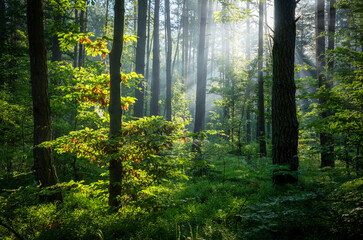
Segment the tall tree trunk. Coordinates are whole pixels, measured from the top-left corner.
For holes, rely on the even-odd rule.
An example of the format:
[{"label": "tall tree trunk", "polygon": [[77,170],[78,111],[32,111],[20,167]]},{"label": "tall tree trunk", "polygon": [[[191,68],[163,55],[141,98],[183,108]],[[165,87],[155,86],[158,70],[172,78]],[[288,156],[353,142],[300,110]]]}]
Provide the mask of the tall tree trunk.
[{"label": "tall tree trunk", "polygon": [[[250,104],[248,101],[246,109],[246,142],[249,143],[251,142],[251,113]],[[249,61],[250,61],[251,56],[250,55],[250,20],[251,19],[247,18],[246,23],[247,32],[246,37],[246,60]],[[250,4],[247,0],[246,4],[247,4],[246,8],[249,9],[250,9]],[[249,78],[251,77],[249,72],[247,77]],[[247,69],[250,70],[250,66],[247,66]],[[247,90],[246,93],[247,95]]]},{"label": "tall tree trunk", "polygon": [[[321,154],[321,167],[335,167],[334,156],[334,139],[332,135],[328,133],[321,133],[320,138],[321,144],[323,148],[323,152]],[[334,0],[330,0],[330,5],[328,19],[328,50],[334,50],[335,40],[335,36],[334,38],[335,33],[336,13],[336,9],[334,5],[336,1]],[[330,90],[332,86],[332,78],[327,75],[326,79],[325,84],[326,89]],[[330,58],[328,62],[328,71],[332,71],[334,67],[334,59]],[[321,114],[323,118],[329,117],[332,113],[329,111],[325,111]],[[321,103],[325,104],[326,100],[321,98]],[[324,85],[323,81],[321,85]],[[332,73],[327,73],[330,74]]]},{"label": "tall tree trunk", "polygon": [[151,116],[155,116],[159,115],[159,106],[160,84],[160,53],[159,32],[159,20],[160,4],[160,0],[155,0],[154,17],[154,30],[153,34],[154,42],[153,47],[152,80],[151,94],[150,111]]},{"label": "tall tree trunk", "polygon": [[[324,33],[325,29],[325,0],[317,0],[316,5],[316,71],[318,82],[319,88],[324,87],[329,88],[329,84],[327,82],[326,76],[323,74],[326,63],[325,58],[325,36],[319,36]],[[322,148],[321,157],[321,167],[334,166],[333,156],[330,151],[330,147],[333,141],[332,136],[328,133],[324,131],[320,133],[320,144]],[[325,97],[319,97],[319,104],[324,105],[326,101]],[[329,113],[328,111],[323,111],[321,114],[321,118],[324,118],[328,117]]]},{"label": "tall tree trunk", "polygon": [[150,85],[149,75],[150,59],[151,47],[153,39],[151,34],[150,33],[151,15],[151,0],[148,0],[148,8],[147,27],[147,32],[148,30],[147,37],[147,48],[146,65],[146,69],[145,78],[147,82],[145,89],[144,98],[144,116],[147,116],[148,111],[148,102],[146,101],[147,91]]},{"label": "tall tree trunk", "polygon": [[[42,187],[45,187],[57,184],[59,182],[54,165],[51,148],[39,147],[37,146],[43,142],[52,140],[51,133],[51,119],[50,104],[48,94],[48,80],[47,57],[46,46],[45,46],[43,26],[43,15],[42,0],[27,0],[27,19],[29,42],[29,48],[31,72],[31,80],[33,104],[34,128],[34,147],[33,151],[35,176],[36,176],[37,184],[41,184]],[[60,192],[45,198],[48,200],[63,200]]]},{"label": "tall tree trunk", "polygon": [[257,139],[259,143],[260,149],[260,157],[265,157],[267,153],[266,152],[265,126],[265,119],[264,96],[264,89],[263,70],[262,72],[263,64],[263,28],[264,20],[263,22],[264,14],[264,9],[263,2],[260,0],[259,3],[259,28],[258,51],[258,92],[258,119],[257,123],[258,130]]},{"label": "tall tree trunk", "polygon": [[282,174],[280,171],[274,171],[273,180],[274,184],[280,184],[293,183],[297,182],[297,177],[291,171],[298,171],[298,158],[297,154],[298,142],[298,123],[296,113],[296,107],[295,96],[296,88],[294,80],[294,59],[296,32],[295,16],[296,0],[274,0],[275,14],[275,31],[273,51],[273,78],[272,101],[272,128],[273,132],[272,141],[273,148],[272,153],[273,164],[283,166],[287,168]]},{"label": "tall tree trunk", "polygon": [[[122,120],[121,95],[121,89],[120,85],[121,81],[121,60],[123,48],[124,23],[125,15],[125,0],[115,0],[114,11],[114,22],[113,45],[110,54],[110,102],[109,106],[110,122],[110,139],[119,136],[121,132]],[[121,159],[111,159],[109,165],[110,182],[109,187],[109,206],[117,208],[120,205],[116,198],[121,195],[121,184],[123,176],[123,168]],[[117,147],[113,151],[117,152]]]},{"label": "tall tree trunk", "polygon": [[188,60],[189,38],[188,40],[189,32],[189,22],[188,18],[189,18],[188,14],[189,10],[188,4],[188,0],[184,0],[183,7],[183,18],[182,16],[183,22],[183,42],[182,57],[183,55],[182,64],[182,75],[184,79],[184,83],[186,87],[188,83]]},{"label": "tall tree trunk", "polygon": [[[208,0],[201,0],[200,28],[199,37],[198,51],[197,70],[197,80],[196,103],[195,122],[194,129],[194,133],[198,133],[204,130],[205,119],[206,97],[206,64],[205,66],[206,61],[205,56],[206,56],[205,52],[206,26],[207,14],[207,10]],[[195,139],[194,144],[194,149],[200,152],[201,150],[201,143],[199,139]]]},{"label": "tall tree trunk", "polygon": [[167,46],[166,67],[166,119],[167,121],[171,121],[172,109],[171,103],[172,93],[172,74],[171,70],[172,56],[172,42],[171,31],[170,10],[170,4],[169,0],[165,0],[166,21],[167,41]]},{"label": "tall tree trunk", "polygon": [[[136,52],[136,73],[144,75],[145,63],[145,55],[146,33],[146,28],[147,6],[147,0],[138,0],[138,15],[137,34],[138,38]],[[135,96],[137,99],[134,105],[134,116],[138,118],[142,118],[144,110],[144,79],[141,79],[135,91]]]},{"label": "tall tree trunk", "polygon": [[3,14],[0,14],[0,50],[0,56],[3,54],[6,48],[6,41],[7,37],[6,26],[6,9],[5,0],[0,0],[0,12]]}]

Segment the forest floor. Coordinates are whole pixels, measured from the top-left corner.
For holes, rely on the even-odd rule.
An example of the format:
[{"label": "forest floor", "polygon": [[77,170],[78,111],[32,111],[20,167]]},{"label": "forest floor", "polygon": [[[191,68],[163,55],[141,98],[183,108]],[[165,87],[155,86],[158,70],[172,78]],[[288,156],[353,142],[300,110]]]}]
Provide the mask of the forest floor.
[{"label": "forest floor", "polygon": [[248,165],[244,157],[229,154],[206,156],[210,165],[208,173],[202,177],[176,178],[148,189],[145,193],[148,197],[135,204],[123,207],[118,213],[111,212],[107,207],[107,189],[104,181],[100,180],[89,184],[72,182],[65,185],[66,190],[71,185],[71,190],[65,192],[64,203],[39,203],[31,188],[23,187],[14,192],[2,191],[0,221],[9,228],[0,226],[0,239],[16,239],[15,233],[11,233],[11,229],[24,239],[180,239],[362,239],[363,179],[350,172],[338,162],[336,169],[320,169],[308,162],[301,162],[298,184],[279,187],[272,184],[272,167],[269,158],[261,159],[252,159]]}]

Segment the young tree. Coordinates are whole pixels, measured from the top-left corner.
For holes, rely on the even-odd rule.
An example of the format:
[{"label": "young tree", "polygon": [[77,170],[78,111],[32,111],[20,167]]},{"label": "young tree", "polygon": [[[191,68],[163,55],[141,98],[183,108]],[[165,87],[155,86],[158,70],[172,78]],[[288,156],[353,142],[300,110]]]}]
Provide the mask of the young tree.
[{"label": "young tree", "polygon": [[[121,59],[123,48],[124,23],[125,15],[125,0],[115,0],[114,9],[114,22],[113,45],[110,54],[110,102],[109,106],[110,122],[110,138],[118,137],[121,131],[122,119],[121,96],[121,89],[120,85],[121,81]],[[117,208],[119,204],[117,197],[121,195],[121,184],[123,172],[123,167],[120,159],[111,159],[109,163],[109,173],[110,177],[109,190],[109,206]],[[117,148],[113,150],[117,152]]]},{"label": "young tree", "polygon": [[[328,89],[330,88],[330,86],[324,74],[323,74],[326,63],[325,60],[325,36],[323,36],[325,29],[324,11],[325,11],[325,0],[317,0],[316,4],[316,73],[318,81],[319,89],[324,87]],[[333,151],[332,147],[333,137],[328,133],[323,130],[320,134],[320,144],[322,148],[321,157],[321,167],[334,166],[334,163],[332,151]],[[323,111],[321,114],[321,118],[326,118],[330,115],[329,111]],[[325,97],[319,97],[319,103],[323,106],[326,102]]]},{"label": "young tree", "polygon": [[263,64],[263,24],[264,10],[263,1],[259,0],[259,28],[258,51],[258,60],[259,58],[258,67],[258,110],[259,116],[258,114],[257,129],[258,127],[257,135],[257,139],[259,143],[260,147],[260,157],[263,157],[267,155],[266,150],[265,127],[265,119],[264,96],[264,89],[263,70],[262,72]]},{"label": "young tree", "polygon": [[[145,55],[146,33],[146,28],[147,6],[147,0],[138,0],[138,13],[137,34],[138,38],[136,52],[136,70],[135,68],[136,73],[144,75],[145,61]],[[135,90],[135,96],[137,99],[134,105],[134,116],[139,118],[143,117],[144,107],[144,81],[140,80],[136,89]]]},{"label": "young tree", "polygon": [[159,115],[159,106],[160,84],[160,53],[159,32],[159,16],[160,4],[160,0],[155,0],[154,19],[154,27],[153,36],[154,40],[153,49],[153,53],[152,74],[151,99],[150,106],[150,112],[151,116],[155,115],[155,116]]},{"label": "young tree", "polygon": [[172,74],[171,70],[172,56],[172,42],[171,31],[170,10],[170,2],[169,0],[165,0],[166,23],[167,39],[167,46],[166,67],[166,119],[167,121],[171,121],[172,109],[171,103],[172,99],[171,87],[172,83]]},{"label": "young tree", "polygon": [[297,182],[297,178],[290,172],[298,170],[298,158],[297,154],[298,140],[298,123],[296,113],[296,107],[295,96],[296,88],[294,80],[294,60],[296,29],[296,23],[295,16],[296,0],[274,0],[275,14],[275,29],[273,51],[273,76],[272,99],[272,129],[273,133],[272,140],[273,149],[272,150],[272,156],[273,164],[277,165],[284,166],[285,172],[281,174],[281,171],[274,171],[273,180],[274,184],[284,184]]},{"label": "young tree", "polygon": [[[206,91],[206,62],[205,55],[206,57],[205,51],[206,51],[205,47],[206,41],[205,43],[206,35],[206,25],[208,4],[208,0],[201,0],[200,26],[199,39],[198,49],[197,70],[197,80],[196,103],[195,122],[194,129],[194,133],[198,133],[204,130],[205,119]],[[200,142],[201,141],[197,140],[194,143],[196,151],[200,151]]]},{"label": "young tree", "polygon": [[[50,104],[48,94],[48,80],[47,57],[46,48],[44,39],[43,20],[43,13],[42,0],[27,0],[27,21],[29,41],[29,49],[31,72],[31,80],[33,104],[34,128],[34,147],[33,152],[34,160],[34,164],[33,168],[35,172],[37,183],[44,187],[50,186],[59,183],[54,165],[52,153],[50,148],[41,147],[37,146],[43,142],[52,140],[51,133],[51,119]],[[56,193],[46,198],[49,200],[58,200],[62,201],[62,197],[61,193]]]}]

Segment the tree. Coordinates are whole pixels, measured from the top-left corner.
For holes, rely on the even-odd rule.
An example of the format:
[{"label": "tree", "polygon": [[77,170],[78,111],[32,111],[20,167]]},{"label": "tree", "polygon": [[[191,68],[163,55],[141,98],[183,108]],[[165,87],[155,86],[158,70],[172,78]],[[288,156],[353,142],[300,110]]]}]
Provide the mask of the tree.
[{"label": "tree", "polygon": [[[325,36],[323,36],[325,29],[324,11],[325,7],[325,0],[317,0],[316,4],[316,72],[318,83],[320,89],[324,88],[329,89],[331,88],[324,74],[323,74],[326,63],[325,58]],[[334,150],[332,147],[333,139],[331,135],[325,131],[323,129],[320,133],[320,144],[322,149],[321,154],[321,167],[334,166],[334,163],[332,151]],[[326,104],[326,98],[322,95],[319,99],[319,104],[322,105]],[[330,115],[329,111],[325,110],[321,114],[321,118],[324,119]]]},{"label": "tree", "polygon": [[[251,113],[249,104],[248,103],[246,110],[246,142],[249,143],[251,142]],[[246,35],[246,60],[249,61],[250,61],[251,56],[250,55],[250,20],[251,19],[247,18],[246,23],[247,34]],[[247,4],[246,8],[248,11],[250,7],[249,3],[250,4],[248,0],[246,3]],[[248,70],[251,67],[247,66]],[[247,77],[250,78],[250,76]]]},{"label": "tree", "polygon": [[[122,119],[121,96],[121,89],[120,85],[121,81],[121,59],[123,48],[123,43],[125,11],[125,0],[115,0],[114,9],[114,22],[113,45],[110,54],[110,102],[109,106],[110,122],[110,139],[114,138],[120,135],[121,131]],[[111,159],[109,163],[109,173],[110,177],[109,192],[109,206],[117,208],[119,204],[117,198],[117,197],[121,195],[121,185],[123,170],[121,159]],[[117,147],[114,148],[115,154],[118,150]]]},{"label": "tree", "polygon": [[182,58],[182,75],[184,78],[184,84],[187,85],[188,81],[188,60],[189,40],[188,35],[189,37],[189,30],[188,11],[189,9],[188,4],[188,0],[184,0],[183,5],[182,21],[183,25],[183,39]]},{"label": "tree", "polygon": [[[206,92],[206,56],[205,51],[206,51],[205,47],[206,41],[205,43],[206,35],[206,25],[208,4],[207,0],[201,0],[200,26],[199,39],[198,49],[197,70],[197,80],[196,103],[195,122],[194,129],[194,133],[198,133],[203,131],[205,122]],[[200,151],[200,143],[199,139],[195,139],[194,146],[197,151]]]},{"label": "tree", "polygon": [[[42,0],[27,0],[27,21],[29,40],[29,49],[31,72],[31,80],[33,104],[34,130],[34,150],[33,148],[34,163],[33,170],[34,168],[37,183],[44,187],[55,185],[59,182],[54,165],[52,152],[50,148],[40,147],[38,145],[46,141],[52,140],[51,131],[51,119],[50,104],[48,94],[48,80],[47,57],[46,48],[44,39],[43,20],[43,15]],[[62,196],[60,192],[58,192],[44,199],[63,201]]]},{"label": "tree", "polygon": [[298,158],[297,154],[298,140],[298,123],[296,113],[296,107],[295,96],[296,88],[294,80],[294,55],[295,49],[296,27],[295,12],[296,4],[296,0],[274,0],[275,14],[275,30],[273,50],[273,76],[272,99],[272,129],[273,133],[272,140],[272,159],[274,164],[282,169],[274,170],[273,181],[276,184],[284,184],[297,182],[297,177],[293,175],[292,171],[298,170]]},{"label": "tree", "polygon": [[259,143],[260,147],[260,156],[263,157],[267,155],[266,150],[265,127],[265,119],[264,96],[264,89],[263,70],[262,72],[263,64],[263,24],[264,10],[263,1],[259,0],[259,28],[258,51],[258,60],[259,58],[258,65],[258,113],[259,113],[258,117],[257,126],[258,130],[257,139]]},{"label": "tree", "polygon": [[[137,34],[138,38],[136,52],[136,70],[135,68],[136,73],[144,75],[145,61],[145,55],[146,33],[146,28],[147,6],[147,0],[138,0],[138,13]],[[144,81],[140,80],[136,89],[135,90],[135,96],[137,99],[134,105],[134,116],[139,118],[143,117],[144,107]]]},{"label": "tree", "polygon": [[172,39],[171,34],[170,7],[170,2],[169,0],[165,0],[166,21],[167,41],[167,46],[166,67],[166,119],[167,121],[171,121],[172,109],[171,103],[172,99],[171,84],[172,86],[172,74],[171,70],[172,56]]},{"label": "tree", "polygon": [[155,115],[155,116],[159,115],[159,106],[160,84],[160,53],[159,32],[159,16],[160,4],[160,0],[155,0],[154,19],[154,27],[153,36],[154,40],[153,49],[153,53],[152,74],[152,82],[151,93],[150,112],[151,116]]}]

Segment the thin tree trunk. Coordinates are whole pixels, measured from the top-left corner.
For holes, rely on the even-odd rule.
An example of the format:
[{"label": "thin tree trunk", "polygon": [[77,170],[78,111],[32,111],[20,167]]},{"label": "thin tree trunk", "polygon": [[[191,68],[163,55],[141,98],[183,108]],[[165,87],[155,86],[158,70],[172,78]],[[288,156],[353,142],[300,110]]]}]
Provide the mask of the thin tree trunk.
[{"label": "thin tree trunk", "polygon": [[[324,33],[325,29],[325,18],[324,20],[325,12],[325,0],[317,0],[316,5],[316,71],[318,82],[319,88],[324,87],[329,88],[329,84],[327,82],[326,76],[323,74],[326,63],[325,58],[325,36],[319,36]],[[334,163],[332,154],[330,151],[330,147],[333,141],[332,136],[328,133],[324,131],[320,133],[320,144],[322,148],[321,157],[321,167],[334,166]],[[319,97],[319,104],[324,105],[326,101],[325,97]],[[328,117],[329,113],[328,111],[322,111],[321,116],[324,120],[324,118]]]},{"label": "thin tree trunk", "polygon": [[171,70],[172,56],[172,39],[171,35],[170,8],[170,4],[169,0],[165,0],[166,21],[167,41],[167,46],[166,67],[166,119],[167,121],[171,121],[172,109],[171,103],[172,93],[172,74]]},{"label": "thin tree trunk", "polygon": [[272,143],[273,147],[272,154],[273,165],[284,166],[283,174],[278,170],[274,170],[273,181],[276,184],[280,184],[293,183],[297,182],[297,178],[292,171],[298,170],[298,158],[297,154],[298,140],[298,123],[296,113],[296,107],[295,96],[296,88],[294,80],[294,60],[296,33],[295,12],[296,4],[296,0],[274,0],[275,14],[275,30],[273,52],[273,78],[272,101],[272,131],[273,129]]},{"label": "thin tree trunk", "polygon": [[[146,69],[145,78],[147,82],[145,89],[144,96],[144,116],[147,116],[148,108],[148,103],[146,100],[147,95],[147,91],[150,85],[149,74],[150,60],[150,56],[152,41],[153,39],[150,33],[151,15],[151,0],[148,0],[148,5],[147,30],[148,31],[147,36],[147,48],[146,65]],[[150,40],[151,38],[151,42]]]},{"label": "thin tree trunk", "polygon": [[[47,58],[46,45],[45,47],[43,24],[43,9],[41,0],[27,0],[27,19],[29,42],[29,48],[31,72],[31,80],[33,104],[34,128],[34,150],[33,148],[34,164],[33,169],[34,169],[37,182],[39,184],[43,187],[47,187],[59,183],[54,164],[51,148],[39,147],[37,146],[46,141],[52,141],[51,130],[51,119],[50,104],[48,94],[48,79]],[[58,200],[63,201],[62,194],[59,192],[43,198],[52,201]]]},{"label": "thin tree trunk", "polygon": [[265,119],[264,96],[264,89],[263,70],[262,72],[263,64],[263,26],[264,22],[263,19],[264,15],[264,11],[263,2],[259,0],[259,28],[258,51],[258,105],[258,119],[257,123],[258,130],[257,139],[259,143],[260,149],[260,157],[265,157],[267,153],[266,152],[265,126]]},{"label": "thin tree trunk", "polygon": [[[109,106],[110,122],[110,139],[119,136],[121,132],[122,120],[121,95],[121,89],[120,85],[121,81],[121,60],[123,48],[124,23],[125,13],[125,0],[115,0],[114,11],[114,22],[113,45],[110,54],[110,102]],[[114,159],[116,158],[110,160],[109,167],[110,180],[109,189],[109,206],[117,209],[119,205],[117,198],[121,195],[123,172],[123,168],[121,159]],[[114,152],[118,152],[115,146]]]},{"label": "thin tree trunk", "polygon": [[[138,0],[138,15],[137,34],[138,38],[136,52],[136,73],[144,75],[145,63],[145,55],[146,33],[146,29],[147,7],[147,0]],[[140,81],[135,91],[135,96],[137,99],[134,105],[134,116],[138,118],[142,118],[144,110],[144,79],[140,79]]]},{"label": "thin tree trunk", "polygon": [[153,51],[153,67],[152,72],[153,70],[151,93],[150,112],[151,116],[155,116],[159,115],[159,106],[160,84],[160,53],[159,32],[159,16],[160,4],[160,0],[155,0],[154,19],[154,29],[153,36],[154,40]]},{"label": "thin tree trunk", "polygon": [[189,57],[188,59],[189,40],[189,19],[188,13],[189,11],[188,0],[184,0],[183,9],[183,48],[182,53],[183,51],[182,68],[182,75],[184,79],[184,83],[186,87],[188,83],[188,65]]},{"label": "thin tree trunk", "polygon": [[[249,103],[247,103],[246,112],[246,142],[249,143],[251,142],[251,116],[250,112],[251,110],[249,105],[251,104]],[[246,37],[246,60],[249,61],[250,61],[251,56],[250,55],[250,20],[251,19],[247,18],[246,23],[247,32]],[[250,9],[250,4],[247,0],[247,4],[246,8],[249,9]],[[250,70],[250,66],[247,66],[247,69]],[[250,78],[250,74],[248,74],[248,78]]]},{"label": "thin tree trunk", "polygon": [[[206,89],[206,73],[205,60],[206,62],[205,55],[206,24],[207,16],[207,10],[208,0],[201,0],[201,11],[199,40],[198,49],[197,73],[197,80],[196,103],[196,109],[195,118],[194,133],[198,133],[204,130],[205,119]],[[194,148],[197,152],[201,152],[201,143],[199,139],[194,139],[194,145],[193,143]]]}]

